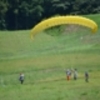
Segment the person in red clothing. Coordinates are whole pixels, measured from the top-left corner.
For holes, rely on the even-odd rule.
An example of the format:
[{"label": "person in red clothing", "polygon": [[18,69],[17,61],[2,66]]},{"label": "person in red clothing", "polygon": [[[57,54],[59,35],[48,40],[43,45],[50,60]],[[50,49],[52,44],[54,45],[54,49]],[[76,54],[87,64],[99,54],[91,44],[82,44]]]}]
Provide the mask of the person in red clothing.
[{"label": "person in red clothing", "polygon": [[69,69],[66,71],[66,76],[67,80],[70,80],[71,72]]}]

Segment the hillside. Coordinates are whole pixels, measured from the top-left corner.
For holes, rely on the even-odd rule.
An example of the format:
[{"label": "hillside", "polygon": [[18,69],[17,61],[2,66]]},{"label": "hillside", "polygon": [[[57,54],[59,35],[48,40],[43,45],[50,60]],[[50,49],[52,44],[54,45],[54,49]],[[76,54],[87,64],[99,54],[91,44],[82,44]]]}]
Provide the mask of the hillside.
[{"label": "hillside", "polygon": [[[16,31],[0,31],[0,89],[0,98],[2,98],[2,100],[33,100],[35,97],[35,100],[52,100],[50,99],[57,100],[66,100],[67,97],[68,99],[69,100],[81,100],[79,99],[86,100],[97,100],[100,98],[99,93],[100,95],[100,89],[98,88],[100,83],[99,77],[100,75],[100,60],[99,62],[100,56],[100,18],[99,20],[100,15],[90,15],[86,17],[88,17],[94,20],[98,23],[99,28],[96,34],[92,34],[91,31],[86,28],[75,27],[73,28],[77,28],[77,30],[73,29],[73,31],[63,31],[64,34],[56,36],[48,35],[45,30],[39,34],[35,36],[34,40],[30,40],[30,30]],[[77,68],[79,73],[79,80],[76,82],[72,81],[68,83],[66,80],[66,76],[65,71],[69,68],[73,68],[71,69]],[[85,71],[88,70],[91,76],[91,80],[89,84],[84,83],[84,71]],[[25,82],[23,86],[20,85],[18,81],[18,76],[22,71],[25,75]],[[59,29],[57,27],[56,29],[47,31],[47,32],[58,33]],[[65,29],[69,30],[70,26],[69,28]],[[69,92],[66,90],[69,89]]]}]

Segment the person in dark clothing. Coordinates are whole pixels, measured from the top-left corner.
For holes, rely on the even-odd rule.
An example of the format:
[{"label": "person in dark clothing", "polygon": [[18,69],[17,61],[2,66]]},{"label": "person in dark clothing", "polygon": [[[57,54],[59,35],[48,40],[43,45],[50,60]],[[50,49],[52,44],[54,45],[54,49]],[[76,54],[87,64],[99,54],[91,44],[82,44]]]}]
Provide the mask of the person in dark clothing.
[{"label": "person in dark clothing", "polygon": [[85,81],[88,82],[89,82],[89,74],[86,70],[85,75]]},{"label": "person in dark clothing", "polygon": [[78,76],[77,69],[75,69],[73,73],[73,76],[74,80],[77,80]]},{"label": "person in dark clothing", "polygon": [[19,80],[21,83],[22,85],[24,81],[24,74],[21,73],[19,79]]}]

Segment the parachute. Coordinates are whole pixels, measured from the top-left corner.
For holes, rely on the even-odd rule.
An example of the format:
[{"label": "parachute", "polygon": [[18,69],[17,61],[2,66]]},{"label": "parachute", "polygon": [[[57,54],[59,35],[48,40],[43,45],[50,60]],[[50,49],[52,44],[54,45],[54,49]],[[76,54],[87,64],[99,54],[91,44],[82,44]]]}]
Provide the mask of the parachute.
[{"label": "parachute", "polygon": [[93,31],[91,32],[94,33],[97,31],[98,27],[96,23],[92,20],[85,17],[79,16],[59,16],[55,17],[49,18],[39,23],[34,27],[32,28],[31,33],[31,38],[33,38],[33,36],[41,31],[54,26],[60,25],[71,24],[75,24],[84,26],[89,28]]}]

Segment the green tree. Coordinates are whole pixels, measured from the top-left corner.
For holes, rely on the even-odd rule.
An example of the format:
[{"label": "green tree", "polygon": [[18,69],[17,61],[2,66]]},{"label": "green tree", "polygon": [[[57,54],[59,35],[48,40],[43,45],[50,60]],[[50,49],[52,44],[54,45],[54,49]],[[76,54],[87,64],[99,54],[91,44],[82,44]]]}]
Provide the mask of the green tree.
[{"label": "green tree", "polygon": [[19,0],[8,0],[9,5],[7,13],[6,18],[7,29],[11,29],[10,30],[14,29],[18,29],[18,20],[19,8],[18,10],[19,4]]},{"label": "green tree", "polygon": [[76,15],[83,14],[89,14],[100,13],[100,1],[94,0],[0,0],[0,29],[6,29],[6,28],[10,30],[25,29],[29,29],[33,27],[36,24],[42,20],[51,16],[59,15],[76,14]]},{"label": "green tree", "polygon": [[8,2],[5,0],[1,0],[0,3],[0,29],[3,30],[1,29],[6,29],[6,20],[5,22],[6,13],[8,9]]},{"label": "green tree", "polygon": [[52,9],[54,12],[55,13],[62,14],[63,15],[70,14],[70,13],[72,9],[72,1],[70,0],[53,0],[52,3]]},{"label": "green tree", "polygon": [[[39,0],[23,0],[25,1],[19,0],[8,0],[9,2],[9,9],[7,13],[7,18],[6,20],[8,25],[8,29],[26,29],[30,28],[40,20],[42,16],[42,13],[44,10],[41,5],[41,1]],[[12,20],[9,20],[10,19]]]},{"label": "green tree", "polygon": [[100,6],[100,1],[94,0],[75,0],[73,3],[73,11],[70,13],[77,14],[87,14],[98,13],[100,11],[99,4]]}]

